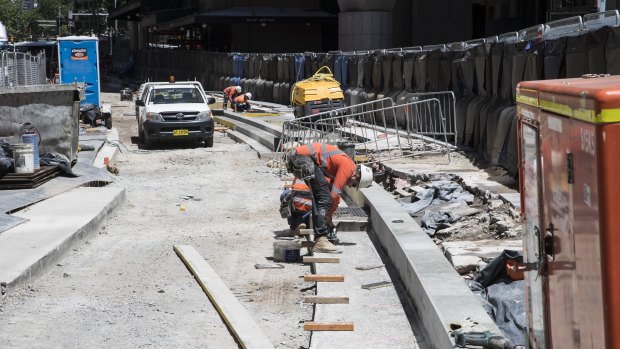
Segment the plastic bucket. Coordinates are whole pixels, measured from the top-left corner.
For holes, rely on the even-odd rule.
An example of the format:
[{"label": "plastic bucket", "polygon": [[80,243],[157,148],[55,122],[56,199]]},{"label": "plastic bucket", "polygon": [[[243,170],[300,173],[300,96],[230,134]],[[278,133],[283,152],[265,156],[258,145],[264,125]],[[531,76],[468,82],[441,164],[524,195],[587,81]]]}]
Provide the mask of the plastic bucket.
[{"label": "plastic bucket", "polygon": [[300,259],[300,254],[301,244],[297,242],[293,241],[277,241],[273,243],[274,251],[273,255],[274,261],[283,262],[298,262]]},{"label": "plastic bucket", "polygon": [[39,152],[38,148],[39,142],[39,138],[37,134],[35,133],[26,133],[22,135],[22,140],[25,144],[29,143],[33,144],[33,150],[34,168],[35,170],[40,169]]},{"label": "plastic bucket", "polygon": [[16,144],[12,145],[13,154],[14,160],[15,173],[27,174],[34,172],[34,167],[33,144],[29,143],[25,143],[23,144]]}]

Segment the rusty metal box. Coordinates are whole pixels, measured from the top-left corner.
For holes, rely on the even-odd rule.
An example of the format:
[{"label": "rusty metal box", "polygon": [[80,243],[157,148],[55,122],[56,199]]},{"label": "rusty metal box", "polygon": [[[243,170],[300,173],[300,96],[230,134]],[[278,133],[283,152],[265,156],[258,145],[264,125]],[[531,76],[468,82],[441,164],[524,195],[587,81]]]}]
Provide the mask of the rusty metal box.
[{"label": "rusty metal box", "polygon": [[517,104],[519,147],[519,168],[523,221],[524,263],[520,269],[525,270],[526,290],[526,309],[528,316],[528,337],[532,348],[620,348],[620,214],[614,211],[620,203],[620,77],[594,77],[586,78],[522,82],[517,87]]}]

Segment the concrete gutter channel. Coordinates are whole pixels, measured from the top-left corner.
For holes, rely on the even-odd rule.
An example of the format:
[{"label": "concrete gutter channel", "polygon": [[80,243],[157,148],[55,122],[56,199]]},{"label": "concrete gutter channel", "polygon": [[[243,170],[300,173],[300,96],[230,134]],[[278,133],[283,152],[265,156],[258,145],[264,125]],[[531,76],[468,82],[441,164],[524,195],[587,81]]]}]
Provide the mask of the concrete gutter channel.
[{"label": "concrete gutter channel", "polygon": [[[51,196],[39,199],[36,194],[31,204],[21,209],[12,211],[11,216],[21,219],[22,223],[0,233],[0,297],[4,297],[17,287],[29,283],[35,278],[44,274],[54,266],[70,251],[78,244],[98,232],[110,214],[125,201],[125,189],[114,185],[99,186],[104,182],[96,180],[95,186],[86,182],[77,187],[65,184],[60,177],[45,184],[51,188]],[[114,146],[108,142],[118,141],[118,132],[114,129],[107,132],[106,140],[96,154],[85,156],[84,161],[92,162],[91,171],[105,171],[104,158],[108,157],[112,166],[119,151],[118,147]],[[86,144],[97,143],[90,137],[84,137]],[[54,189],[54,181],[61,181],[60,188]],[[27,195],[27,188],[19,191]]]},{"label": "concrete gutter channel", "polygon": [[[449,324],[470,320],[486,328],[493,333],[502,333],[481,305],[479,300],[470,290],[440,249],[409,214],[394,199],[392,195],[376,184],[369,188],[358,191],[347,188],[346,193],[351,201],[359,207],[364,207],[369,214],[369,231],[378,242],[400,277],[399,284],[403,285],[426,336],[425,341],[435,348],[454,348],[454,341],[450,333]],[[262,130],[253,139],[265,137],[261,144],[273,141],[275,137],[281,137],[281,131],[274,125],[234,113],[226,112],[224,118],[215,119],[246,134],[256,130]],[[507,202],[514,202],[514,194],[507,194],[508,198],[501,198]],[[393,174],[406,178],[407,173]]]}]

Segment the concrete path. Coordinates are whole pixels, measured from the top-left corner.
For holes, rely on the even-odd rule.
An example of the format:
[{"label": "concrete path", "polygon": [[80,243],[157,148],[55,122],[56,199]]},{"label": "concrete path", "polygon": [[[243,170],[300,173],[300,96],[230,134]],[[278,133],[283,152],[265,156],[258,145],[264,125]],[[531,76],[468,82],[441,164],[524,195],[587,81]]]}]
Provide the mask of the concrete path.
[{"label": "concrete path", "polygon": [[[338,264],[322,263],[315,263],[316,274],[343,274],[346,282],[317,282],[317,295],[325,297],[336,296],[345,296],[350,298],[350,304],[316,304],[315,309],[314,322],[354,322],[355,330],[351,332],[312,332],[311,349],[352,348],[374,348],[378,349],[399,348],[421,348],[417,343],[424,340],[414,335],[415,320],[412,313],[405,313],[406,305],[402,304],[394,285],[370,290],[362,289],[362,285],[385,281],[391,282],[392,280],[385,267],[365,271],[357,270],[356,267],[384,264],[365,231],[338,232],[341,243],[340,247],[343,251]],[[315,254],[319,256],[330,257],[334,255]]]},{"label": "concrete path", "polygon": [[101,188],[80,187],[40,202],[14,214],[28,221],[0,234],[0,283],[9,291],[16,286],[44,273],[59,260],[77,243],[97,231],[113,209],[123,202],[125,197],[124,188],[109,186]]}]

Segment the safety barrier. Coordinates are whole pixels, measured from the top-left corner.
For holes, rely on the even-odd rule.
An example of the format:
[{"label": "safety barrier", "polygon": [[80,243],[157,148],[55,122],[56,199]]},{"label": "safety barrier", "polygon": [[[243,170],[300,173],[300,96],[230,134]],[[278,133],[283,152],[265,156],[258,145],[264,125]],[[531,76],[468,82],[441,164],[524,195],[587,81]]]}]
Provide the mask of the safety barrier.
[{"label": "safety barrier", "polygon": [[46,82],[45,69],[45,53],[43,52],[35,56],[28,53],[1,51],[0,54],[0,87],[8,87],[27,86],[44,84]]},{"label": "safety barrier", "polygon": [[[344,90],[345,104],[350,106],[388,98],[393,99],[396,106],[425,98],[423,94],[437,94],[446,120],[446,134],[458,145],[473,148],[481,158],[491,164],[504,166],[512,175],[517,173],[515,101],[516,87],[519,81],[579,77],[585,74],[620,74],[620,16],[617,10],[564,19],[497,36],[463,42],[417,47],[357,52],[298,53],[280,54],[225,53],[154,50],[144,51],[139,56],[139,78],[166,79],[171,74],[184,78],[198,78],[207,89],[220,90],[229,85],[238,84],[246,91],[252,91],[257,99],[289,105],[290,90],[295,82],[310,77],[320,66],[329,66]],[[386,109],[386,122],[403,129],[403,108]],[[433,118],[420,123],[420,133],[438,114],[433,112]],[[179,54],[188,56],[179,60]]]},{"label": "safety barrier", "polygon": [[[396,105],[391,98],[384,98],[379,100],[333,110],[284,122],[282,128],[282,139],[278,150],[280,162],[285,162],[286,153],[298,144],[325,143],[339,146],[346,151],[350,149],[352,158],[358,163],[369,163],[380,162],[432,153],[446,154],[446,161],[450,161],[450,150],[441,101],[435,97]],[[399,110],[403,116],[403,128],[394,124],[391,120]],[[419,131],[424,123],[424,132],[441,137],[437,139],[426,137]],[[436,111],[440,116],[428,123],[428,116],[431,111]]]}]

